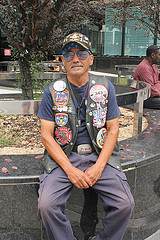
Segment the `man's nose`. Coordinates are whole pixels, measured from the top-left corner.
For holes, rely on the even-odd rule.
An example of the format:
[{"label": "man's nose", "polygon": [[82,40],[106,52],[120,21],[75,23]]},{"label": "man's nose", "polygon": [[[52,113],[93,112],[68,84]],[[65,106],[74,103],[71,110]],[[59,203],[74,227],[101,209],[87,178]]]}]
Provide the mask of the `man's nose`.
[{"label": "man's nose", "polygon": [[76,53],[74,53],[73,61],[75,62],[79,62],[79,59]]}]

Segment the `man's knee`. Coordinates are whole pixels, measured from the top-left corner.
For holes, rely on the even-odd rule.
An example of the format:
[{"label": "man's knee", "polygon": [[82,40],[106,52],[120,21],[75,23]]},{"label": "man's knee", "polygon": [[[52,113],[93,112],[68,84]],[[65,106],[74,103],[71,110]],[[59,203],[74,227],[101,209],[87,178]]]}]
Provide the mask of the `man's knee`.
[{"label": "man's knee", "polygon": [[132,212],[134,207],[134,200],[132,195],[128,196],[127,194],[125,198],[120,198],[119,205],[119,213],[123,212],[124,215],[126,215],[126,217],[131,215]]},{"label": "man's knee", "polygon": [[56,209],[58,209],[57,205],[58,205],[57,201],[52,199],[52,200],[46,197],[42,198],[39,200],[38,207],[40,214],[41,215],[45,215],[51,212],[51,211],[53,212],[55,211],[56,213]]}]

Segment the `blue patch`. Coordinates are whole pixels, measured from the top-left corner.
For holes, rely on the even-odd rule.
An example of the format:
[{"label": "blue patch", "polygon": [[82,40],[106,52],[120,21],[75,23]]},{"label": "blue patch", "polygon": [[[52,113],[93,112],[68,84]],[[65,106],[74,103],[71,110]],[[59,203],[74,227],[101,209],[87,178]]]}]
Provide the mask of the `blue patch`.
[{"label": "blue patch", "polygon": [[61,126],[65,126],[67,124],[68,120],[68,115],[64,113],[57,113],[55,116],[55,120],[57,125]]}]

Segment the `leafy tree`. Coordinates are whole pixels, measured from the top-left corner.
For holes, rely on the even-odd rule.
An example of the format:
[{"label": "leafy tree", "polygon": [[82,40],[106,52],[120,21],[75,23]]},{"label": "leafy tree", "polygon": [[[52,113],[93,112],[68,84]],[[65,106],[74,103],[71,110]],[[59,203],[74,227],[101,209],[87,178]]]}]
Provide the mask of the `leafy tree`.
[{"label": "leafy tree", "polygon": [[127,20],[134,21],[135,23],[135,29],[144,29],[148,35],[153,35],[154,37],[154,41],[155,45],[157,42],[157,38],[160,39],[160,26],[159,22],[160,12],[160,0],[133,0],[135,1],[129,0],[121,0],[123,1],[110,0],[108,4],[108,7],[110,7],[114,9],[116,11],[112,11],[110,16],[108,16],[108,20],[112,20],[115,24],[115,25],[120,24],[124,24]]},{"label": "leafy tree", "polygon": [[134,6],[136,2],[136,6],[135,8],[132,4],[132,8],[130,12],[128,8],[128,16],[130,19],[135,21],[136,20],[140,23],[135,26],[138,28],[142,28],[149,34],[151,33],[154,37],[154,44],[157,44],[157,38],[159,38],[160,40],[160,27],[159,22],[160,8],[160,4],[159,0],[137,0],[134,2]]},{"label": "leafy tree", "polygon": [[99,25],[102,21],[102,12],[99,13],[94,7],[96,1],[80,0],[1,0],[0,11],[0,26],[7,36],[9,42],[19,63],[20,69],[20,74],[22,93],[24,98],[29,99],[33,99],[33,89],[31,75],[31,64],[32,60],[47,60],[49,55],[54,54],[57,48],[61,46],[63,37],[72,30],[75,30],[79,28],[81,24],[94,24]]}]

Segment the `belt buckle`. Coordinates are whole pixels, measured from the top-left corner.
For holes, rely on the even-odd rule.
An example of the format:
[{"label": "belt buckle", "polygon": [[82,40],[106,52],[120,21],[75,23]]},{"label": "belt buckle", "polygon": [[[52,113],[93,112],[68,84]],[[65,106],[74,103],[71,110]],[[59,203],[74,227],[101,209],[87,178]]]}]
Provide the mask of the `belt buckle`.
[{"label": "belt buckle", "polygon": [[82,145],[78,145],[77,148],[77,153],[81,155],[86,154],[88,154],[92,152],[92,148],[90,144],[80,144]]}]

